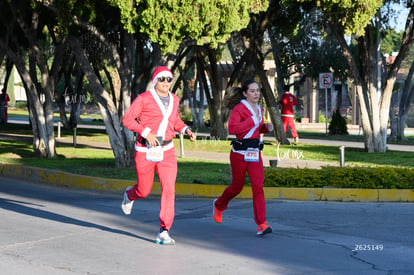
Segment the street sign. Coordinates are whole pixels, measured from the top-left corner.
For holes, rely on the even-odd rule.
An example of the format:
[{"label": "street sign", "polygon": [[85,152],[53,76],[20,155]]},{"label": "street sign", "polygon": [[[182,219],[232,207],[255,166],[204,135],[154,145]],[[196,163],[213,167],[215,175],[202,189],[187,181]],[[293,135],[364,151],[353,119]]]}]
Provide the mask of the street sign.
[{"label": "street sign", "polygon": [[326,135],[328,135],[328,123],[327,125],[328,117],[328,100],[327,89],[332,87],[333,81],[333,74],[331,73],[320,73],[319,76],[319,88],[321,89],[325,89],[325,121],[326,131]]},{"label": "street sign", "polygon": [[320,73],[319,76],[319,85],[320,89],[327,89],[332,87],[333,81],[333,74],[331,73]]}]

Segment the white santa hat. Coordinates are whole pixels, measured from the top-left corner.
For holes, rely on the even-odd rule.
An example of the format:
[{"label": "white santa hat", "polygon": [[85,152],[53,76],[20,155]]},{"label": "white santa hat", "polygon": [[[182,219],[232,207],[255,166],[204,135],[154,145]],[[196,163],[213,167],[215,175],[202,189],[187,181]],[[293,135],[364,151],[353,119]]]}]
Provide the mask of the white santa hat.
[{"label": "white santa hat", "polygon": [[173,78],[173,74],[172,73],[167,67],[163,66],[158,66],[154,71],[152,79],[153,85],[153,87],[155,87],[157,82],[160,77],[169,77]]}]

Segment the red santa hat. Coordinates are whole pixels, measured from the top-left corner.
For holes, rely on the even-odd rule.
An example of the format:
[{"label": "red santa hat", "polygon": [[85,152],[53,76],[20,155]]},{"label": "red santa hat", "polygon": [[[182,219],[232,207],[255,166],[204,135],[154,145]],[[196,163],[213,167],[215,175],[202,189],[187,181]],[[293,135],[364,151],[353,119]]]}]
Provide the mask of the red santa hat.
[{"label": "red santa hat", "polygon": [[173,78],[173,74],[172,73],[167,67],[163,66],[158,66],[154,71],[152,79],[153,85],[153,87],[155,87],[158,80],[158,78],[163,77],[169,77]]}]

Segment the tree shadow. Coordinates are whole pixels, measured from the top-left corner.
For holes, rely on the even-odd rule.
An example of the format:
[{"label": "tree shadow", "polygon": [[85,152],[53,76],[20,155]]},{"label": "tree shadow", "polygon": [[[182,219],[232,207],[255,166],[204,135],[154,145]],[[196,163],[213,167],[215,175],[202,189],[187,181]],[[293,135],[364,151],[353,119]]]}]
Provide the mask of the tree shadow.
[{"label": "tree shadow", "polygon": [[98,229],[104,231],[128,236],[137,238],[146,241],[153,243],[153,240],[136,235],[126,231],[113,228],[77,219],[48,211],[42,210],[35,207],[42,207],[42,205],[29,203],[28,202],[12,200],[8,199],[0,198],[0,208],[22,214],[40,218],[45,219],[52,220],[57,222]]}]

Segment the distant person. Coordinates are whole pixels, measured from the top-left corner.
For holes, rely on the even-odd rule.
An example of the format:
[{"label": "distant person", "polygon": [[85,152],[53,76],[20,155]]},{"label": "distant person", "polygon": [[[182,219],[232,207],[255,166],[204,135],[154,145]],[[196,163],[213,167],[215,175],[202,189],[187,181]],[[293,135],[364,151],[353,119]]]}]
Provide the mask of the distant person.
[{"label": "distant person", "polygon": [[3,124],[7,123],[8,119],[8,103],[10,100],[5,88],[4,89],[3,87],[2,92],[0,95],[0,120],[1,124]]},{"label": "distant person", "polygon": [[135,146],[135,160],[137,179],[137,183],[133,187],[129,186],[124,191],[121,207],[125,215],[130,215],[134,201],[147,197],[150,193],[152,188],[154,177],[154,170],[156,170],[161,184],[161,202],[159,218],[160,222],[160,230],[156,238],[156,244],[171,245],[175,244],[175,240],[170,237],[169,232],[173,223],[174,218],[175,190],[175,184],[177,172],[177,163],[174,146],[172,139],[176,136],[175,131],[182,133],[187,133],[191,141],[195,140],[196,136],[186,124],[180,119],[178,111],[179,103],[179,98],[169,91],[173,80],[173,73],[166,67],[161,66],[155,69],[152,79],[153,83],[153,88],[137,96],[131,105],[127,110],[123,118],[123,125],[132,131],[138,134]]},{"label": "distant person", "polygon": [[263,122],[263,110],[258,104],[260,97],[260,89],[258,83],[252,80],[248,80],[241,88],[237,87],[233,89],[233,93],[226,104],[232,110],[228,124],[229,134],[236,134],[236,139],[232,143],[232,148],[230,154],[230,159],[232,174],[232,180],[231,185],[227,187],[221,196],[217,199],[213,201],[213,217],[216,223],[222,223],[222,217],[223,211],[227,209],[228,203],[240,193],[244,187],[246,172],[248,173],[251,182],[251,186],[253,194],[253,201],[254,219],[257,225],[257,236],[262,236],[272,232],[272,227],[266,222],[266,210],[263,186],[264,178],[264,170],[261,152],[263,145],[260,139],[260,134],[269,132],[273,130],[273,124]]},{"label": "distant person", "polygon": [[295,127],[294,116],[294,112],[293,107],[297,105],[297,100],[295,96],[291,93],[290,94],[288,86],[284,86],[284,93],[280,102],[282,105],[282,109],[281,114],[284,130],[286,134],[287,132],[287,125],[290,128],[294,142],[298,142],[299,138]]}]

